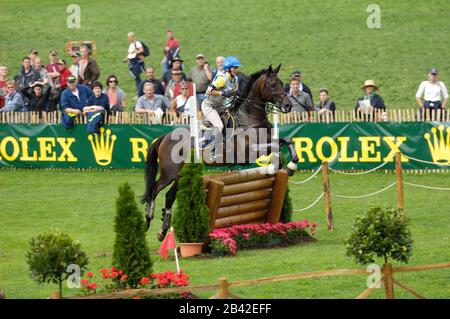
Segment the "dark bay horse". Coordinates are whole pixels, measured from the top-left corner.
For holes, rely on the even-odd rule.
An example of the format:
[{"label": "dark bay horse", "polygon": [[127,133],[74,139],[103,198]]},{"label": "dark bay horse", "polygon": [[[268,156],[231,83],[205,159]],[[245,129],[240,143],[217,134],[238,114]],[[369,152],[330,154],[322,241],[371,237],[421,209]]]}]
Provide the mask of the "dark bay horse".
[{"label": "dark bay horse", "polygon": [[[188,152],[174,150],[178,148],[181,150],[190,149],[193,144],[193,138],[188,137],[184,142],[173,138],[174,136],[186,134],[187,128],[179,128],[158,138],[149,148],[145,165],[145,177],[146,189],[142,201],[146,206],[146,223],[148,228],[154,215],[155,205],[155,200],[159,192],[172,183],[172,186],[166,194],[165,207],[163,211],[163,222],[162,229],[158,234],[158,239],[162,240],[170,227],[172,210],[178,188],[178,176],[183,165],[188,159]],[[290,112],[292,105],[283,88],[283,84],[278,75],[281,65],[274,69],[270,65],[268,69],[254,73],[248,78],[247,82],[239,91],[241,95],[234,100],[233,112],[239,129],[241,133],[253,129],[271,129],[272,125],[268,118],[268,102],[275,109],[284,113]],[[250,148],[265,145],[264,151],[270,153],[272,149],[279,155],[279,148],[274,148],[271,133],[266,140],[259,140],[251,146],[246,138],[244,145],[246,149],[245,156],[244,165],[250,163],[248,155]],[[293,143],[288,139],[280,139],[276,142],[278,146],[288,145],[291,161],[286,168],[292,175],[295,170],[298,159]],[[216,161],[206,162],[205,165],[214,166],[237,165],[236,156],[233,160],[218,164]],[[235,134],[227,143],[236,143],[239,138],[239,132]],[[180,155],[183,160],[174,160],[174,153]],[[160,176],[157,181],[158,165],[160,169]],[[228,146],[223,146],[221,151],[225,152]],[[238,152],[238,148],[233,148],[234,152]]]}]

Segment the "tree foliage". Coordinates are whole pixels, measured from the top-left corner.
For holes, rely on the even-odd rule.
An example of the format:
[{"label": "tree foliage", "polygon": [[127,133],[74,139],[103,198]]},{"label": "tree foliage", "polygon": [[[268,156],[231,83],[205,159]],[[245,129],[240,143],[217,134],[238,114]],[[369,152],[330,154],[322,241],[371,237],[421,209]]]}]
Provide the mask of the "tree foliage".
[{"label": "tree foliage", "polygon": [[208,208],[205,203],[205,193],[203,181],[202,182],[203,167],[203,163],[186,163],[181,170],[179,180],[179,189],[177,193],[177,200],[173,218],[173,224],[175,235],[180,242],[191,243],[201,243],[206,241],[209,231],[209,225]]},{"label": "tree foliage", "polygon": [[30,240],[31,249],[26,255],[27,262],[31,271],[31,277],[36,281],[40,283],[55,283],[59,285],[59,289],[60,297],[62,297],[62,282],[67,279],[69,275],[67,269],[69,265],[74,264],[78,266],[83,273],[88,263],[88,258],[85,252],[81,250],[80,243],[71,239],[67,234],[56,230],[53,230],[48,232]]},{"label": "tree foliage", "polygon": [[138,209],[134,193],[128,183],[124,183],[119,188],[119,196],[116,201],[116,211],[115,224],[114,228],[116,235],[114,246],[113,259],[113,265],[122,270],[128,275],[128,282],[131,287],[135,287],[139,284],[139,280],[143,277],[149,275],[152,269],[152,264],[148,247],[146,240],[146,230],[144,222],[144,215]]},{"label": "tree foliage", "polygon": [[360,216],[356,218],[353,228],[353,232],[346,242],[347,251],[347,255],[354,258],[355,262],[359,264],[367,264],[375,262],[375,257],[382,258],[387,262],[390,257],[397,261],[407,263],[412,253],[412,249],[413,243],[410,230],[408,228],[408,220],[402,209],[387,208],[383,208],[376,206],[370,208],[364,216]]}]

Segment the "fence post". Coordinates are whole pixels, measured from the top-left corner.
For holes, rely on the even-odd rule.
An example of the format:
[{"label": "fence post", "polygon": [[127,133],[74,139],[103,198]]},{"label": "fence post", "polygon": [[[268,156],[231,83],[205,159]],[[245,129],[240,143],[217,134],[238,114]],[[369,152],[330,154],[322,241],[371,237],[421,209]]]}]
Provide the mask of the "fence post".
[{"label": "fence post", "polygon": [[393,282],[392,269],[392,265],[389,263],[385,263],[383,266],[383,273],[384,279],[385,293],[386,299],[395,299]]},{"label": "fence post", "polygon": [[397,185],[396,183],[397,193],[397,207],[403,209],[404,207],[404,200],[403,183],[402,170],[401,157],[401,153],[397,151],[396,156],[396,179]]},{"label": "fence post", "polygon": [[286,192],[288,187],[288,179],[289,177],[285,170],[278,170],[275,175],[275,179],[273,183],[272,189],[272,193],[267,211],[267,222],[270,224],[275,224],[279,222],[280,217]]},{"label": "fence post", "polygon": [[208,183],[207,190],[208,188],[208,192],[206,200],[206,204],[209,210],[209,222],[210,228],[212,231],[215,227],[215,225],[216,217],[222,195],[224,184],[222,181],[217,181],[213,179],[211,179]]},{"label": "fence post", "polygon": [[218,297],[221,299],[227,299],[229,296],[228,286],[228,282],[227,282],[226,278],[220,278],[219,281],[219,292]]},{"label": "fence post", "polygon": [[333,230],[334,228],[333,217],[332,213],[331,200],[331,194],[329,178],[328,173],[328,161],[324,161],[322,164],[323,189],[325,197],[325,205],[326,217],[327,225],[329,230]]}]

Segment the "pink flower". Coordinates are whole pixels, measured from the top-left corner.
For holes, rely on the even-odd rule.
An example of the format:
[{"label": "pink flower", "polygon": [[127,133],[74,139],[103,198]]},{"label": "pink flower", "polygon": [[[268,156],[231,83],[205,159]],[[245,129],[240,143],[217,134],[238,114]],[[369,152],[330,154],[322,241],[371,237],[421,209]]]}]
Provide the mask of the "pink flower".
[{"label": "pink flower", "polygon": [[140,281],[140,284],[143,285],[149,284],[150,281],[148,277],[142,277]]}]

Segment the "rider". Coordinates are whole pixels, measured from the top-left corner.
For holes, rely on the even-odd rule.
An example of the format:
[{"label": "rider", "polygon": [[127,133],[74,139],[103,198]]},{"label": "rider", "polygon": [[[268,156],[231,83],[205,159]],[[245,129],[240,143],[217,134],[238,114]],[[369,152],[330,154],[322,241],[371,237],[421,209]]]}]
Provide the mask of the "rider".
[{"label": "rider", "polygon": [[[235,56],[230,56],[225,59],[222,72],[218,72],[212,82],[208,87],[205,93],[206,97],[201,106],[204,117],[204,119],[210,122],[214,126],[215,134],[222,133],[224,126],[218,111],[223,111],[227,106],[227,99],[236,94],[238,89],[238,77],[237,79],[238,70],[241,65],[239,60]],[[206,140],[205,142],[210,142]]]}]

